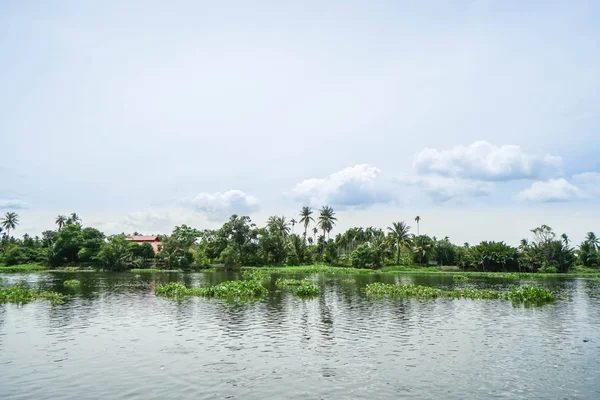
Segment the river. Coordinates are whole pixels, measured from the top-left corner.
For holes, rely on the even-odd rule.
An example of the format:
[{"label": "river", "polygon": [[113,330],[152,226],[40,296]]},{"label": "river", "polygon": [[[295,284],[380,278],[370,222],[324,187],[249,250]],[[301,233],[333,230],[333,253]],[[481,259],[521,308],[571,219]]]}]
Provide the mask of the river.
[{"label": "river", "polygon": [[[508,287],[519,282],[494,278],[472,278],[468,282],[455,283],[451,276],[373,274],[369,275],[311,276],[321,288],[321,295],[310,300],[293,297],[288,291],[272,289],[265,299],[233,302],[216,299],[188,298],[178,301],[153,295],[155,283],[182,280],[188,285],[210,285],[229,278],[223,272],[157,274],[51,273],[3,275],[4,283],[23,283],[72,295],[70,300],[60,305],[38,302],[20,306],[9,304],[0,305],[0,398],[4,400],[21,399],[356,399],[600,399],[600,281],[589,279],[546,279],[534,281],[561,295],[555,303],[537,307],[518,306],[500,300],[397,300],[366,297],[363,291],[367,282],[411,282],[443,288],[466,285],[481,287]],[[64,279],[80,279],[81,286],[71,289],[62,286]]]}]

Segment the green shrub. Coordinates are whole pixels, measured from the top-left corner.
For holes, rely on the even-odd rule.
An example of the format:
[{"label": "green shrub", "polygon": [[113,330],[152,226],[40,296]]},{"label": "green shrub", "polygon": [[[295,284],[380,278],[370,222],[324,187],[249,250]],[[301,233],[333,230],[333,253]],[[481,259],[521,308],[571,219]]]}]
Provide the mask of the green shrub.
[{"label": "green shrub", "polygon": [[557,273],[558,271],[556,267],[554,266],[550,266],[546,265],[544,266],[539,268],[538,271],[540,273]]}]

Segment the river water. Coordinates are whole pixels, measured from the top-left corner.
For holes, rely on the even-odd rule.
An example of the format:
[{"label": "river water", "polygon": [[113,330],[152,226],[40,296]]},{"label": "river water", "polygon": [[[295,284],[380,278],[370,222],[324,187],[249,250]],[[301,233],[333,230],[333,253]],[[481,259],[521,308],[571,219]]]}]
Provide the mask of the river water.
[{"label": "river water", "polygon": [[[600,399],[600,281],[588,279],[548,279],[534,281],[568,297],[540,307],[513,306],[510,302],[478,300],[396,300],[367,298],[363,291],[368,282],[410,282],[445,288],[464,285],[483,287],[508,287],[518,282],[491,278],[473,278],[467,283],[454,283],[451,276],[413,276],[377,275],[311,276],[323,291],[318,298],[304,300],[273,288],[264,300],[229,302],[217,299],[189,298],[178,301],[153,296],[155,283],[181,280],[190,285],[214,284],[228,278],[224,273],[209,272],[192,274],[154,274],[137,277],[133,274],[63,273],[3,275],[4,283],[26,282],[30,285],[72,294],[72,299],[57,307],[40,301],[22,306],[0,305],[0,399],[281,399]],[[81,287],[73,289],[62,287],[63,280],[80,279]]]}]

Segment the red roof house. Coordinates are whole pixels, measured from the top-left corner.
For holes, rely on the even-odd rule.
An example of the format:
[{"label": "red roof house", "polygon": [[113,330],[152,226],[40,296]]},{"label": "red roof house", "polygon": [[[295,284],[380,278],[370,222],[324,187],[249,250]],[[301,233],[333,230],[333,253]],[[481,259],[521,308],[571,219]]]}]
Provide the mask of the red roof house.
[{"label": "red roof house", "polygon": [[155,253],[159,252],[159,246],[162,246],[162,242],[161,242],[159,237],[155,235],[150,235],[152,236],[131,236],[126,238],[126,240],[140,244],[145,243],[149,243],[152,247]]}]

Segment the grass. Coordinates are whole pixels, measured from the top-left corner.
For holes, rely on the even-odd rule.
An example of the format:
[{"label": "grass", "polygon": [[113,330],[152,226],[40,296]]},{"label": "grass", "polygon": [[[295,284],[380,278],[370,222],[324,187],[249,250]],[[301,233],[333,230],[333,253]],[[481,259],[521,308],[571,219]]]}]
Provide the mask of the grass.
[{"label": "grass", "polygon": [[412,284],[402,285],[396,285],[380,283],[373,283],[367,285],[365,290],[368,295],[426,299],[444,298],[491,299],[510,300],[514,302],[532,303],[541,304],[555,300],[553,293],[544,288],[533,286],[521,286],[513,288],[508,292],[496,290],[484,289],[465,288],[450,290],[446,290],[425,286]]},{"label": "grass", "polygon": [[157,286],[154,293],[159,296],[172,297],[199,296],[205,297],[228,298],[246,298],[259,297],[264,295],[269,291],[256,280],[242,280],[240,281],[226,281],[217,285],[207,287],[193,288],[189,288],[180,282],[175,282],[164,285]]},{"label": "grass", "polygon": [[21,273],[41,271],[45,271],[48,269],[42,265],[34,264],[20,264],[22,265],[4,266],[0,266],[0,273]]},{"label": "grass", "polygon": [[182,272],[184,271],[180,269],[172,270],[165,269],[147,268],[134,268],[129,271],[135,274],[144,273],[163,273]]},{"label": "grass", "polygon": [[67,287],[75,287],[79,286],[81,282],[79,280],[75,279],[71,279],[63,282],[63,285]]},{"label": "grass", "polygon": [[48,291],[42,291],[30,289],[20,285],[16,285],[11,287],[0,289],[0,303],[26,304],[38,300],[44,300],[49,301],[54,305],[64,303],[65,296],[59,293]]}]

